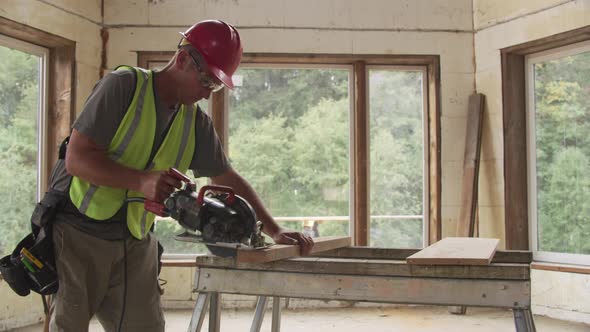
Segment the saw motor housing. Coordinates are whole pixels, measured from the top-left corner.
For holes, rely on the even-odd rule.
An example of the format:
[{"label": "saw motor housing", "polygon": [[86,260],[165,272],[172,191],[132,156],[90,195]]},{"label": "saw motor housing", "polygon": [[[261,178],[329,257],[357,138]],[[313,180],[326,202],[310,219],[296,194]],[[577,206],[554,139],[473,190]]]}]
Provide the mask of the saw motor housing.
[{"label": "saw motor housing", "polygon": [[197,195],[194,183],[186,183],[182,189],[175,192],[163,202],[168,215],[179,222],[182,227],[191,232],[199,231],[204,244],[220,244],[233,245],[240,244],[253,248],[264,246],[264,242],[261,232],[261,223],[257,221],[255,211],[245,199],[235,194],[231,188],[222,186],[203,186]]}]

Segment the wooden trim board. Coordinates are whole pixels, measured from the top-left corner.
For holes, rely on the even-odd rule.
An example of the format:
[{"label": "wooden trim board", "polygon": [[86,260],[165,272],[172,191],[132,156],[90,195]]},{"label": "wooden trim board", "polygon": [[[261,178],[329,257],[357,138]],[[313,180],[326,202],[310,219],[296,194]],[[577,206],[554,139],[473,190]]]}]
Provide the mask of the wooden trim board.
[{"label": "wooden trim board", "polygon": [[[262,263],[300,256],[300,250],[299,245],[287,245],[277,244],[268,248],[259,250],[239,249],[237,250],[236,261],[238,263]],[[314,246],[309,254],[311,254],[334,249],[351,245],[351,237],[321,237],[314,239]]]},{"label": "wooden trim board", "polygon": [[465,145],[462,185],[462,193],[460,215],[457,225],[457,230],[456,235],[459,237],[475,237],[475,225],[478,196],[478,183],[480,163],[480,159],[484,110],[484,94],[474,94],[469,97],[469,102],[467,122],[467,131]]},{"label": "wooden trim board", "polygon": [[412,264],[452,265],[489,265],[495,253],[499,239],[480,238],[458,238],[448,237],[410,256],[406,259],[407,263]]}]

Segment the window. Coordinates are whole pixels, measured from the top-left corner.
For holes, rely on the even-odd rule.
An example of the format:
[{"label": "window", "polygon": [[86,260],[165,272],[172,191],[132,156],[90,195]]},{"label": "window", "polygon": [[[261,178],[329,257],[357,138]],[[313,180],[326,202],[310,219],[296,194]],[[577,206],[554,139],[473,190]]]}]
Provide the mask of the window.
[{"label": "window", "polygon": [[2,235],[0,239],[0,257],[9,254],[20,240],[30,231],[29,221],[32,209],[45,189],[47,161],[45,145],[47,102],[47,66],[48,50],[44,48],[5,36],[0,34],[0,160],[2,160],[2,172],[0,172],[0,202],[2,213],[0,224]]},{"label": "window", "polygon": [[230,92],[229,113],[229,154],[233,167],[251,183],[277,222],[287,228],[305,232],[313,236],[349,235],[350,185],[350,116],[351,112],[350,81],[351,67],[275,65],[261,66],[243,65],[235,75],[238,86]]},{"label": "window", "polygon": [[370,154],[370,245],[379,247],[422,248],[424,244],[428,217],[428,199],[427,163],[428,153],[426,136],[427,118],[425,95],[426,87],[426,68],[396,67],[368,67],[369,82]]},{"label": "window", "polygon": [[590,264],[590,175],[590,139],[588,135],[590,131],[590,80],[590,42],[584,42],[529,55],[526,59],[527,82],[528,150],[531,241],[535,259],[542,261],[581,264]]},{"label": "window", "polygon": [[[225,89],[212,95],[208,102],[212,119],[234,167],[251,183],[280,225],[318,236],[351,235],[355,245],[368,245],[384,247],[422,247],[440,239],[440,76],[439,57],[429,55],[409,56],[290,54],[244,54],[240,68],[235,75],[236,88],[232,91]],[[139,66],[147,67],[158,61],[167,61],[173,52],[138,52]],[[193,245],[186,253],[200,252]]]}]

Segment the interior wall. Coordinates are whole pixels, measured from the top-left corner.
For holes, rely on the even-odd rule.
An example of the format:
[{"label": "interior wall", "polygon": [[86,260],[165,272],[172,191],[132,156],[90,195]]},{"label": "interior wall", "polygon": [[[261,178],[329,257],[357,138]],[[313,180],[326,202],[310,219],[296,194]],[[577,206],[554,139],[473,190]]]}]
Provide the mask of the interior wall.
[{"label": "interior wall", "polygon": [[[76,99],[75,103],[78,113],[82,108],[85,98],[90,92],[95,82],[99,78],[100,56],[102,45],[100,36],[101,22],[101,0],[95,0],[1,0],[0,5],[0,15],[6,18],[29,26],[76,42]],[[40,296],[35,294],[27,297],[20,297],[13,292],[3,280],[0,280],[0,331],[9,330],[13,328],[38,322],[43,319],[43,309]]]},{"label": "interior wall", "polygon": [[[534,0],[512,1],[474,0],[475,55],[476,59],[476,85],[477,91],[486,95],[479,197],[480,225],[480,236],[504,238],[504,197],[502,99],[501,63],[500,49],[590,25],[590,0]],[[571,319],[590,323],[590,303],[586,300],[590,294],[590,276],[578,274],[535,270],[532,276],[532,290],[533,312],[547,315],[562,319]],[[565,294],[583,294],[583,296],[568,296],[564,299]],[[576,282],[565,282],[571,280]]]}]

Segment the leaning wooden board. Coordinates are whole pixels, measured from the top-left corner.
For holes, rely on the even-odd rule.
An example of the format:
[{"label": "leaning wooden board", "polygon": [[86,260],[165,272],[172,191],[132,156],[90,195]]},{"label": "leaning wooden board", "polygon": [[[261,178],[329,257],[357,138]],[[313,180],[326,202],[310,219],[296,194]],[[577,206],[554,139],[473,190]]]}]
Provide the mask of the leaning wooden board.
[{"label": "leaning wooden board", "polygon": [[[256,250],[238,249],[236,257],[236,263],[262,263],[300,256],[300,250],[299,245],[283,245],[277,244],[268,248]],[[314,238],[314,245],[310,254],[317,253],[324,251],[350,246],[351,244],[351,237],[321,237],[319,238]]]},{"label": "leaning wooden board", "polygon": [[488,238],[467,238],[449,237],[443,239],[436,243],[410,256],[406,259],[407,263],[412,264],[452,265],[489,265],[495,253],[499,240]]}]

